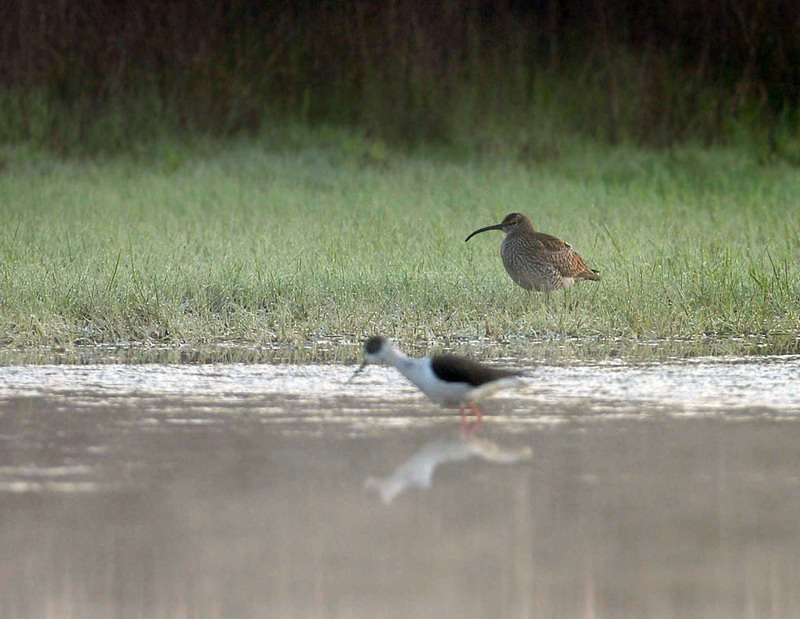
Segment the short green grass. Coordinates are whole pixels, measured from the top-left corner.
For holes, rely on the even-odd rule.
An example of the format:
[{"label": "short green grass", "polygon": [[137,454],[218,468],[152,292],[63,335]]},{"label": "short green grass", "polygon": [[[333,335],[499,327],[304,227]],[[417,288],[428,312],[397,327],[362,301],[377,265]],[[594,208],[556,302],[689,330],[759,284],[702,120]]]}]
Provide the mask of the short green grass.
[{"label": "short green grass", "polygon": [[[111,159],[57,160],[21,147],[6,147],[0,156],[0,321],[3,363],[104,360],[147,361],[353,361],[364,335],[383,332],[412,350],[449,347],[487,357],[509,355],[540,359],[659,358],[696,355],[797,353],[800,328],[800,172],[784,163],[765,164],[744,151],[687,147],[660,152],[572,143],[549,156],[533,157],[501,152],[457,158],[435,152],[400,153],[360,137],[333,131],[296,135],[289,131],[284,138],[177,145],[165,142],[150,151]],[[511,210],[528,214],[538,228],[568,240],[605,279],[553,294],[550,303],[513,285],[499,261],[500,232],[483,234],[464,244],[468,232],[498,221]]]}]

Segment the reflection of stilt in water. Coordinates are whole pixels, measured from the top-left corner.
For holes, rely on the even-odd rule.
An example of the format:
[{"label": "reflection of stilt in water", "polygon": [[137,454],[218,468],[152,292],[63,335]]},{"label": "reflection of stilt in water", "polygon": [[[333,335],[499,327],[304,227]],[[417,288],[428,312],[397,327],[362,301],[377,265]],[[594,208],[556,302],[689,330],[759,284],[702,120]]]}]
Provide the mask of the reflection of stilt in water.
[{"label": "reflection of stilt in water", "polygon": [[596,577],[594,566],[594,562],[591,549],[589,549],[589,553],[585,561],[583,583],[583,616],[589,619],[597,618]]},{"label": "reflection of stilt in water", "polygon": [[504,449],[496,443],[485,439],[465,438],[455,441],[433,441],[426,444],[408,460],[399,466],[391,475],[381,478],[369,477],[365,485],[367,489],[377,491],[386,505],[408,488],[430,488],[434,471],[440,464],[448,462],[459,462],[474,458],[479,458],[489,462],[507,464],[530,460],[532,456],[532,449],[528,446],[516,449]]}]

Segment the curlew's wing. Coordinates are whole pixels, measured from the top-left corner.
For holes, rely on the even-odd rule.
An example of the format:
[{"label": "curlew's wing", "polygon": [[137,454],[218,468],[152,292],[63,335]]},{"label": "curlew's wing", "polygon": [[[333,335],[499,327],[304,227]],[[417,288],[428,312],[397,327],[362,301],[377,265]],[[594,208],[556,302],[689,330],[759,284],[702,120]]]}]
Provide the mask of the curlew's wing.
[{"label": "curlew's wing", "polygon": [[535,245],[540,248],[542,252],[547,252],[548,262],[559,271],[560,274],[565,277],[579,277],[584,274],[589,275],[593,273],[584,260],[569,244],[562,240],[549,234],[537,232],[532,240]]},{"label": "curlew's wing", "polygon": [[555,253],[559,253],[572,250],[571,246],[564,241],[554,236],[545,233],[535,232],[529,239],[541,250]]}]

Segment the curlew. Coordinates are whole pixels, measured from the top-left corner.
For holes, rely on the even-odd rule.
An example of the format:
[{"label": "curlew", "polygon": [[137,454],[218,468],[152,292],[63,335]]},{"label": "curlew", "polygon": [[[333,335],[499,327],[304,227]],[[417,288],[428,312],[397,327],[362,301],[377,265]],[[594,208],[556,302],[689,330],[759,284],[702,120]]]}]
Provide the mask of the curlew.
[{"label": "curlew", "polygon": [[481,422],[482,414],[477,406],[477,402],[502,389],[521,385],[522,372],[488,366],[465,357],[448,354],[438,354],[415,359],[407,356],[382,336],[371,336],[364,345],[365,360],[349,380],[354,378],[370,363],[382,362],[392,365],[407,379],[415,385],[434,402],[446,407],[459,408],[462,424],[466,423],[466,409],[476,416],[476,424]]},{"label": "curlew", "polygon": [[510,213],[498,224],[484,227],[474,231],[466,238],[465,242],[477,234],[491,230],[502,230],[506,235],[501,244],[501,257],[506,271],[515,283],[525,289],[548,293],[554,290],[570,286],[577,280],[600,280],[599,272],[588,267],[585,261],[568,243],[554,236],[536,231],[528,218],[520,213]]}]

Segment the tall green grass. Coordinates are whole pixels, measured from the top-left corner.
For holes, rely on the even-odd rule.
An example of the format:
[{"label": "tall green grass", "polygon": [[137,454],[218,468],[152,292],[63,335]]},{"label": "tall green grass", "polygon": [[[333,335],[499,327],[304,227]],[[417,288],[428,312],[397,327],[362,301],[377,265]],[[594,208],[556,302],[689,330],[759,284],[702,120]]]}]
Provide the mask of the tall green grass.
[{"label": "tall green grass", "polygon": [[[657,152],[626,147],[602,148],[575,140],[554,157],[534,160],[496,153],[456,159],[431,150],[401,153],[354,133],[295,129],[238,142],[199,142],[189,147],[165,140],[150,151],[113,158],[58,160],[30,148],[5,149],[0,177],[0,324],[3,362],[96,360],[107,354],[126,360],[353,360],[364,335],[382,332],[409,347],[448,346],[492,356],[508,354],[558,359],[798,352],[800,281],[800,174],[782,162],[766,165],[745,151],[688,147]],[[586,283],[552,295],[550,303],[511,284],[498,257],[502,233],[482,235],[464,244],[468,232],[499,220],[510,211],[526,212],[540,229],[566,238],[603,276],[602,283]]]}]

